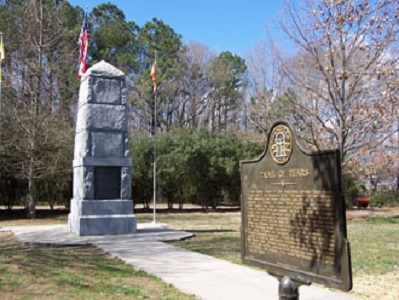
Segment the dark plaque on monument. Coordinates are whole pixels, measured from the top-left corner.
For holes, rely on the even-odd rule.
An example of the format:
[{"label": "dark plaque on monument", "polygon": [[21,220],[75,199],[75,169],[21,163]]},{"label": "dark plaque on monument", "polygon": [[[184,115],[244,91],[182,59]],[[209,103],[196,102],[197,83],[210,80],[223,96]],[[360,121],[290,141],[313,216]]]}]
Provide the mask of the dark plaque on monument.
[{"label": "dark plaque on monument", "polygon": [[295,134],[290,125],[284,122],[276,122],[269,132],[265,151],[259,159],[241,162],[242,191],[242,259],[244,263],[264,268],[269,273],[279,278],[288,278],[301,284],[320,283],[327,286],[347,291],[352,287],[350,252],[346,232],[346,221],[344,200],[342,195],[339,150],[316,152],[310,152],[303,149],[297,142]]},{"label": "dark plaque on monument", "polygon": [[121,182],[121,167],[94,167],[94,199],[116,199],[120,198]]}]

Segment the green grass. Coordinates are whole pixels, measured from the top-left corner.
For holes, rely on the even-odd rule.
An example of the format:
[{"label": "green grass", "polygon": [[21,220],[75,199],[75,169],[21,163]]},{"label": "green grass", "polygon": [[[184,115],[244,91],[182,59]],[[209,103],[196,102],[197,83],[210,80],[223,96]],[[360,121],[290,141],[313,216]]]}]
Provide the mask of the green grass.
[{"label": "green grass", "polygon": [[[203,213],[157,214],[157,222],[166,223],[170,228],[188,231],[194,233],[196,237],[185,241],[172,243],[173,245],[204,254],[236,263],[241,264],[241,247],[240,234],[241,218],[239,212],[229,213]],[[139,223],[152,221],[152,214],[136,214]]]},{"label": "green grass", "polygon": [[31,246],[18,244],[10,233],[0,233],[0,294],[2,299],[155,299],[195,299],[191,296],[185,295],[173,287],[152,276],[141,271],[137,271],[131,266],[105,255],[99,250],[93,247],[60,248]]},{"label": "green grass", "polygon": [[[352,265],[354,276],[359,273],[375,275],[388,273],[395,270],[395,265],[399,264],[399,217],[390,217],[388,218],[373,218],[349,221],[347,226],[348,238],[351,247]],[[239,213],[227,213],[223,214],[189,214],[159,215],[159,221],[169,224],[173,228],[185,230],[195,233],[197,237],[181,242],[174,242],[173,245],[201,253],[230,261],[234,263],[241,263],[241,248],[240,229],[241,221]],[[144,220],[149,221],[151,216],[140,216]]]},{"label": "green grass", "polygon": [[354,273],[379,274],[384,274],[388,272],[394,271],[394,267],[399,264],[399,217],[392,218],[373,218],[362,220],[355,220],[348,223],[348,238],[350,242],[352,255],[352,267]]},{"label": "green grass", "polygon": [[[165,285],[160,280],[136,271],[131,267],[108,258],[105,259],[103,254],[90,248],[67,249],[57,248],[39,248],[22,246],[17,244],[7,248],[1,240],[0,245],[0,274],[7,274],[0,277],[0,295],[4,292],[21,291],[20,287],[33,280],[36,288],[43,286],[35,295],[35,287],[30,293],[27,287],[28,296],[19,298],[31,299],[42,293],[49,299],[67,299],[72,294],[79,298],[115,298],[122,299],[126,298],[143,299],[190,299]],[[173,245],[241,264],[240,233],[241,220],[239,212],[233,213],[157,213],[157,222],[168,224],[170,228],[189,231],[195,233],[196,237],[185,241],[172,243]],[[367,218],[348,221],[348,239],[351,245],[352,265],[354,277],[366,274],[377,277],[382,274],[387,274],[393,271],[395,264],[399,264],[399,216]],[[152,222],[152,214],[136,214],[139,223]],[[10,270],[8,258],[13,257]],[[46,287],[50,281],[52,286]],[[160,284],[153,289],[155,283]]]}]

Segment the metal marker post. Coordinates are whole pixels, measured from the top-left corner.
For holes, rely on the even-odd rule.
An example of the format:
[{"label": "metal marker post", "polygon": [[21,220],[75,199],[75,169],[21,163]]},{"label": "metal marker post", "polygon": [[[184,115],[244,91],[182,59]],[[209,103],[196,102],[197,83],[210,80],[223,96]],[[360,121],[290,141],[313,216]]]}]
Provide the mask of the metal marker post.
[{"label": "metal marker post", "polygon": [[280,281],[278,289],[279,300],[297,300],[299,299],[299,295],[298,288],[292,281],[289,277],[285,277]]},{"label": "metal marker post", "polygon": [[298,281],[293,279],[288,276],[284,276],[281,280],[278,278],[280,281],[278,288],[278,292],[279,300],[299,300],[299,289],[300,285],[309,285],[312,283],[311,282],[305,279]]}]

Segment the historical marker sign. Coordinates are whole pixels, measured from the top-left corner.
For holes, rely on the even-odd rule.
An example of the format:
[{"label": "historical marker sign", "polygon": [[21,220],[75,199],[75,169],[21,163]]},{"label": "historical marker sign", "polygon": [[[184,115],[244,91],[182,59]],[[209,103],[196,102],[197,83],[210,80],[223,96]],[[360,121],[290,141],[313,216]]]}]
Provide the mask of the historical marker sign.
[{"label": "historical marker sign", "polygon": [[287,123],[279,122],[274,125],[269,133],[266,149],[262,156],[257,160],[241,162],[242,182],[242,258],[244,263],[264,268],[271,274],[281,277],[288,276],[294,280],[316,282],[344,290],[351,290],[352,284],[349,244],[346,237],[346,224],[345,209],[341,186],[341,173],[339,159],[339,151],[310,152],[302,149],[297,142],[293,131]]}]

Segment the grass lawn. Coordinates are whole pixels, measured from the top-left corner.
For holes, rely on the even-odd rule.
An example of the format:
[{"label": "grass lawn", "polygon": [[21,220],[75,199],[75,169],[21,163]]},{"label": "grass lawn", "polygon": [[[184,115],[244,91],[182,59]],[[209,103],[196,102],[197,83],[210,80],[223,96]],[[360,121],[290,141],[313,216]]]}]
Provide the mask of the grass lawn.
[{"label": "grass lawn", "polygon": [[[348,239],[351,245],[352,267],[354,275],[358,273],[375,274],[384,274],[395,270],[395,265],[399,265],[399,215],[395,217],[379,218],[365,218],[348,221],[347,229],[348,233]],[[175,242],[174,245],[230,261],[236,263],[241,263],[240,234],[240,229],[241,221],[239,213],[210,214],[188,214],[158,215],[159,222],[167,223],[171,227],[178,229],[186,230],[196,234],[195,238],[181,242]],[[138,215],[139,220],[149,221],[152,216]]]},{"label": "grass lawn", "polygon": [[[241,263],[240,232],[241,218],[239,212],[209,213],[196,212],[194,213],[157,213],[157,222],[168,224],[170,228],[189,231],[195,233],[197,237],[181,242],[175,242],[174,245],[236,263]],[[383,218],[379,215],[370,217],[364,216],[360,218],[350,219],[347,223],[348,238],[351,246],[352,266],[354,276],[358,273],[373,274],[383,274],[395,270],[395,265],[399,265],[399,208],[395,213]],[[36,224],[63,223],[67,222],[67,214],[57,211],[55,213],[39,214],[39,219],[32,221],[19,218],[10,218],[6,221],[0,221],[0,226]],[[153,215],[149,213],[136,214],[138,223],[147,223],[153,221]]]},{"label": "grass lawn", "polygon": [[352,255],[352,267],[355,275],[360,273],[371,274],[383,274],[397,270],[399,263],[399,215],[395,217],[383,218],[369,218],[361,220],[354,220],[349,222],[347,226],[348,238],[350,242]]},{"label": "grass lawn", "polygon": [[195,299],[192,297],[184,294],[158,279],[143,272],[134,270],[134,268],[110,257],[94,247],[73,247],[69,248],[61,247],[45,247],[22,245],[16,241],[12,234],[4,232],[0,234],[0,299],[155,299]]},{"label": "grass lawn", "polygon": [[0,299],[155,299],[193,299],[195,298],[184,294],[160,280],[141,271],[137,271],[131,266],[123,263],[106,255],[95,247],[45,247],[22,245],[16,241],[11,233],[0,232]]},{"label": "grass lawn", "polygon": [[[173,245],[222,259],[241,264],[241,246],[240,235],[241,217],[239,212],[233,213],[206,213],[176,214],[172,215],[166,214],[161,214],[157,217],[160,223],[167,223],[171,228],[188,231],[194,233],[196,237],[185,241],[172,243]],[[142,215],[138,215],[139,221],[142,219],[148,222],[150,220]]]},{"label": "grass lawn", "polygon": [[[384,217],[363,217],[348,221],[347,229],[351,250],[353,278],[353,289],[350,293],[361,299],[371,299],[388,300],[399,299],[399,222],[399,208],[396,215]],[[170,224],[174,228],[189,230],[196,233],[196,237],[190,240],[173,243],[174,245],[236,263],[241,263],[240,234],[240,213],[234,214],[219,214],[215,215],[209,214],[205,217],[198,214],[174,216],[160,216],[160,221]],[[359,213],[355,211],[349,213]]]},{"label": "grass lawn", "polygon": [[[79,298],[100,298],[169,299],[191,299],[164,284],[160,281],[141,272],[137,272],[131,267],[109,258],[104,259],[104,255],[94,248],[45,248],[21,246],[13,241],[9,235],[5,242],[2,235],[0,245],[0,274],[7,274],[0,277],[0,294],[10,295],[16,292],[21,293],[19,298],[33,299],[40,294],[47,295],[47,299],[60,299],[75,295]],[[399,209],[389,216],[364,216],[348,219],[348,237],[351,246],[353,277],[354,275],[354,294],[365,299],[373,299],[373,295],[380,299],[395,299],[399,292],[397,285],[399,277]],[[196,237],[189,240],[173,243],[173,245],[236,263],[241,264],[240,233],[241,218],[239,212],[211,213],[157,213],[157,223],[167,223],[171,228],[189,231],[195,233]],[[41,220],[35,221],[44,224],[66,222],[66,216],[56,215],[51,222],[51,217],[45,217]],[[152,214],[136,214],[139,223],[152,222]],[[0,226],[21,224],[21,220],[0,221]],[[385,284],[390,288],[386,297],[378,296],[386,290]]]}]

